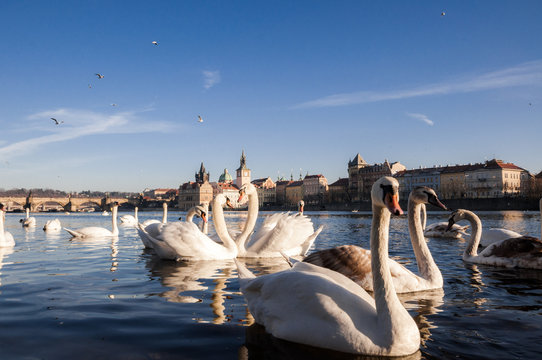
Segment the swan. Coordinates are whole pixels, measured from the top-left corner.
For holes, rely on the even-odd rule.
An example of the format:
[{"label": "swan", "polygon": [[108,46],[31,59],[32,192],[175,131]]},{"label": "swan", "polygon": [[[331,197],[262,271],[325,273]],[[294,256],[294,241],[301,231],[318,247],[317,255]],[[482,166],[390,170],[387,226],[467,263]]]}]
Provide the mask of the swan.
[{"label": "swan", "polygon": [[153,219],[145,220],[142,224],[143,226],[147,226],[151,224],[166,224],[167,222],[168,206],[166,202],[164,202],[163,205],[163,211],[162,220],[160,221]]},{"label": "swan", "polygon": [[427,227],[425,226],[427,217],[426,213],[425,204],[422,210],[422,216],[423,228],[424,236],[430,238],[451,238],[458,239],[464,236],[470,236],[466,231],[469,227],[469,225],[462,226],[455,224],[450,228],[448,230],[448,222],[440,222],[429,224]]},{"label": "swan", "polygon": [[134,209],[134,215],[128,215],[130,214],[124,215],[119,218],[122,224],[128,226],[137,226],[138,222],[138,208],[137,205]]},{"label": "swan", "polygon": [[[150,248],[156,250],[151,238],[158,239],[161,233],[162,229],[165,224],[158,222],[153,222],[146,226],[144,224],[138,223],[138,233],[143,244],[145,248]],[[203,207],[199,206],[195,206],[188,210],[186,218],[186,222],[192,222],[194,216],[201,217],[206,222],[207,211]],[[179,218],[180,221],[183,218]]]},{"label": "swan", "polygon": [[463,209],[453,211],[448,221],[450,226],[459,221],[464,219],[470,222],[472,229],[471,238],[463,254],[463,261],[470,263],[498,266],[509,268],[519,268],[542,269],[542,241],[536,238],[528,236],[507,239],[491,244],[478,254],[478,248],[482,232],[482,224],[478,216],[471,211]]},{"label": "swan", "polygon": [[239,260],[235,259],[238,269],[240,289],[245,297],[250,311],[256,322],[264,326],[267,332],[278,338],[297,343],[349,353],[382,356],[401,356],[413,354],[420,349],[420,333],[415,322],[398,300],[390,274],[388,255],[388,245],[390,212],[397,215],[402,213],[398,203],[398,181],[391,177],[384,177],[374,182],[371,193],[373,215],[371,231],[371,252],[373,281],[375,285],[374,298],[354,282],[340,273],[305,262],[296,262],[291,269],[271,274],[255,277]]},{"label": "swan", "polygon": [[53,219],[55,220],[48,220],[44,226],[43,229],[45,231],[58,231],[62,229],[60,221],[58,218]]},{"label": "swan", "polygon": [[79,238],[105,237],[118,236],[119,232],[117,225],[117,210],[119,205],[118,201],[112,204],[112,215],[111,213],[112,221],[112,231],[101,227],[86,227],[75,230],[64,228],[68,233],[74,237]]},{"label": "swan", "polygon": [[[418,267],[419,275],[415,274],[402,265],[392,259],[388,259],[388,266],[390,267],[392,280],[397,293],[405,293],[443,288],[443,280],[440,270],[434,261],[423,235],[421,213],[426,204],[431,204],[442,209],[447,210],[446,206],[442,204],[434,190],[428,187],[423,186],[415,188],[410,194],[408,201],[408,223],[410,236]],[[348,277],[357,283],[367,291],[374,291],[371,270],[371,251],[355,245],[344,245],[337,247],[315,252],[306,257],[303,261],[331,269]]]},{"label": "swan", "polygon": [[5,216],[4,205],[0,203],[0,247],[13,247],[15,244],[14,238],[10,232],[4,230],[4,229]]},{"label": "swan", "polygon": [[299,200],[298,205],[298,212],[301,214],[305,213],[304,212],[304,208],[305,204],[303,200]]},{"label": "swan", "polygon": [[35,217],[31,217],[29,216],[30,212],[30,210],[27,206],[26,211],[26,216],[24,219],[20,219],[19,222],[23,224],[21,225],[24,227],[35,227],[36,225],[36,221]]},{"label": "swan", "polygon": [[257,191],[253,184],[249,183],[243,185],[239,191],[239,203],[245,194],[248,195],[248,214],[246,223],[243,230],[236,240],[239,250],[238,257],[281,257],[281,251],[290,256],[305,255],[323,228],[322,225],[314,232],[312,221],[307,217],[300,213],[293,215],[289,215],[289,213],[277,213],[267,217],[262,225],[247,243],[247,241],[253,232],[257,219],[259,205]]},{"label": "swan", "polygon": [[214,199],[212,204],[214,224],[216,231],[223,243],[219,244],[206,235],[201,232],[197,225],[192,222],[181,222],[169,223],[163,227],[158,238],[149,237],[156,250],[158,245],[161,249],[167,249],[163,252],[169,257],[172,255],[170,251],[174,253],[174,260],[217,260],[232,259],[236,257],[238,252],[237,245],[228,233],[223,213],[223,206],[227,204],[227,198],[222,194],[217,194]]}]

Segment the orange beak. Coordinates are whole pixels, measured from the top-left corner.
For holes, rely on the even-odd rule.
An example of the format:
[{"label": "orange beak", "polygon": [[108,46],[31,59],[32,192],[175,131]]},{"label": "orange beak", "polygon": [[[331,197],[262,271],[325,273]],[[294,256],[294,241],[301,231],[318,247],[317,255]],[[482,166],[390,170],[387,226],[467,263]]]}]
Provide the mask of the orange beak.
[{"label": "orange beak", "polygon": [[205,213],[202,213],[201,217],[204,222],[207,223],[207,217]]},{"label": "orange beak", "polygon": [[245,193],[244,191],[240,190],[239,193],[238,203],[241,202],[242,199]]},{"label": "orange beak", "polygon": [[397,194],[392,195],[390,194],[386,194],[385,201],[385,203],[388,209],[392,214],[397,215],[402,215],[403,211],[400,206],[398,200],[399,198]]}]

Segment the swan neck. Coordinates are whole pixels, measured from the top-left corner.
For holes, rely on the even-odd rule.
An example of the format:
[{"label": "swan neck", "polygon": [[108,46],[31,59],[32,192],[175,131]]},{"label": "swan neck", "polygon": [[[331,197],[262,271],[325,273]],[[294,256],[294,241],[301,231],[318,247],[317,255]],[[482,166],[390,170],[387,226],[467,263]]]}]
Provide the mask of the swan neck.
[{"label": "swan neck", "polygon": [[392,333],[392,330],[398,325],[399,317],[403,317],[406,311],[399,301],[393,283],[388,262],[388,244],[389,234],[390,212],[385,208],[373,205],[373,214],[370,243],[371,253],[371,262],[373,277],[373,283],[375,303],[379,321],[384,327],[389,327],[385,333]]},{"label": "swan neck", "polygon": [[471,235],[469,243],[464,252],[464,257],[468,257],[477,256],[477,252],[482,232],[482,225],[480,219],[474,213],[469,211],[465,211],[465,219],[470,222],[471,226]]},{"label": "swan neck", "polygon": [[29,216],[30,210],[27,206],[26,210],[25,214],[26,212],[26,217],[28,220]]},{"label": "swan neck", "polygon": [[186,222],[193,222],[193,218],[195,215],[196,214],[196,210],[194,208],[190,208],[187,213],[186,220]]},{"label": "swan neck", "polygon": [[4,222],[4,215],[5,215],[4,211],[1,211],[0,209],[0,243],[4,242],[5,240]]},{"label": "swan neck", "polygon": [[438,281],[443,282],[442,276],[440,271],[435,263],[424,237],[422,221],[422,212],[424,212],[425,204],[416,202],[409,196],[408,207],[408,223],[411,242],[415,255],[420,276],[429,281]]},{"label": "swan neck", "polygon": [[421,210],[421,221],[422,231],[425,231],[426,227],[427,220],[427,216],[426,205],[422,203],[420,208]]},{"label": "swan neck", "polygon": [[113,235],[118,235],[119,231],[117,225],[117,213],[118,207],[116,206],[114,206],[112,210],[112,231]]},{"label": "swan neck", "polygon": [[163,209],[163,213],[162,222],[163,224],[167,223],[167,215],[168,213],[167,204],[164,204]]},{"label": "swan neck", "polygon": [[248,213],[247,218],[244,229],[240,235],[236,239],[237,247],[238,245],[240,255],[245,254],[246,250],[245,244],[248,238],[252,233],[255,227],[258,215],[259,209],[258,197],[256,192],[251,192],[253,193],[248,194]]},{"label": "swan neck", "polygon": [[138,207],[135,207],[134,213],[134,217],[137,224],[138,221]]},{"label": "swan neck", "polygon": [[217,234],[223,243],[226,248],[233,251],[237,254],[237,245],[228,233],[225,220],[222,206],[217,202],[215,201],[212,206],[213,218],[213,223]]}]

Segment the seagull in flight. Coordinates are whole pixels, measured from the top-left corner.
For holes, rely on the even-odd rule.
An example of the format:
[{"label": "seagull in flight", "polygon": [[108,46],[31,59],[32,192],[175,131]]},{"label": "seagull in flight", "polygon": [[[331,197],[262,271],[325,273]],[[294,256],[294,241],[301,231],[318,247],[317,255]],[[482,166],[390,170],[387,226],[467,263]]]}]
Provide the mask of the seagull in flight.
[{"label": "seagull in flight", "polygon": [[52,119],[55,123],[55,125],[60,125],[58,124],[64,123],[64,121],[60,121],[60,122],[55,118],[51,118],[51,121]]},{"label": "seagull in flight", "polygon": [[100,79],[103,79],[104,77],[105,76],[99,73],[94,74]]},{"label": "seagull in flight", "polygon": [[202,123],[203,121],[202,117],[199,115],[198,116],[198,122]]},{"label": "seagull in flight", "polygon": [[158,42],[156,41],[152,41],[152,44],[156,46],[158,45]]}]

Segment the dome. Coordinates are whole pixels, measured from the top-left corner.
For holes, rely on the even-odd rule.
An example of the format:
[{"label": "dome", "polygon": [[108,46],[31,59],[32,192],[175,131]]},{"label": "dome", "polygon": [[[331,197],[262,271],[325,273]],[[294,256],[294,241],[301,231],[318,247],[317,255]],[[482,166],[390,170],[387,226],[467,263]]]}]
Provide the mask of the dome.
[{"label": "dome", "polygon": [[218,182],[223,183],[229,182],[233,182],[233,179],[231,175],[229,174],[227,169],[224,169],[224,173],[220,175]]}]

